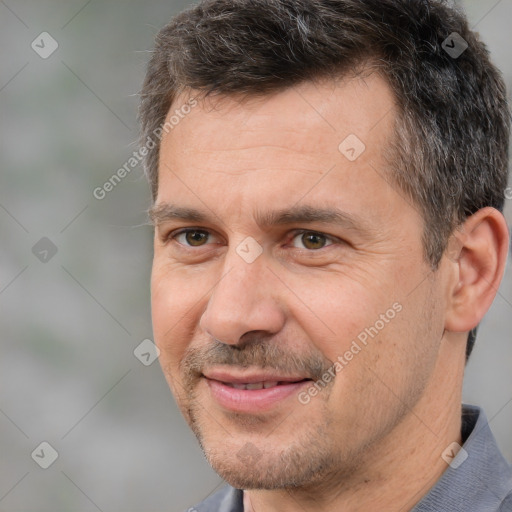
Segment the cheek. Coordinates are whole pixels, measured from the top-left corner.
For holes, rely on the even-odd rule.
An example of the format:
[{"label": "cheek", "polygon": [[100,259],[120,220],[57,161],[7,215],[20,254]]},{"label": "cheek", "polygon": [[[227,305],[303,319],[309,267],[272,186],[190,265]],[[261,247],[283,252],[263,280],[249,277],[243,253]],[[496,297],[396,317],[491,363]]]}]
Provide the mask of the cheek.
[{"label": "cheek", "polygon": [[300,300],[294,301],[295,305],[290,311],[290,315],[298,322],[310,341],[328,358],[333,361],[350,349],[351,343],[359,337],[364,338],[365,330],[373,326],[386,311],[392,308],[394,302],[393,293],[381,287],[383,283],[370,285],[369,281],[337,276],[332,274],[326,274],[315,279],[316,286],[311,288],[311,276],[300,279],[295,279],[290,287],[294,290],[303,290],[296,295]]},{"label": "cheek", "polygon": [[151,283],[151,302],[153,330],[156,344],[161,351],[160,360],[165,371],[167,367],[176,369],[188,345],[192,339],[196,328],[198,310],[201,306],[201,299],[204,295],[205,291],[202,280],[200,275],[192,276],[188,273],[156,264],[153,268]]}]

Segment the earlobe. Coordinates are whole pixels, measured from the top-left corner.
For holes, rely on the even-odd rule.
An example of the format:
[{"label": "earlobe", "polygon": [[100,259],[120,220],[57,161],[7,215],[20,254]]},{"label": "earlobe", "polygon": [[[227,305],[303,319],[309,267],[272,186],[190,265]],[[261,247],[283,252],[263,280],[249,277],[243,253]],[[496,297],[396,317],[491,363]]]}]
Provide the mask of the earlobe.
[{"label": "earlobe", "polygon": [[505,217],[497,210],[489,206],[478,211],[467,219],[455,235],[456,240],[450,250],[450,258],[456,266],[457,277],[449,292],[445,324],[445,330],[456,332],[466,332],[477,326],[490,307],[496,295],[504,273],[508,250],[509,235]]}]

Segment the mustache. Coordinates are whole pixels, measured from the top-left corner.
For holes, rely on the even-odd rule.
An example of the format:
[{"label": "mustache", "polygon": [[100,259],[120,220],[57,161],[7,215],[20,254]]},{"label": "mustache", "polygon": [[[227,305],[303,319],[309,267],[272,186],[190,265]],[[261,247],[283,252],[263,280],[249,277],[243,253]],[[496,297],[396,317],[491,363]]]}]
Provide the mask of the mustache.
[{"label": "mustache", "polygon": [[241,345],[231,345],[214,340],[207,345],[192,347],[186,351],[179,367],[187,380],[195,380],[201,376],[205,368],[217,365],[225,365],[246,368],[253,366],[263,369],[268,368],[290,375],[299,375],[316,380],[320,380],[325,372],[332,366],[333,362],[328,359],[319,351],[310,350],[305,353],[300,354],[290,348],[286,348],[280,343],[271,340],[255,341]]}]

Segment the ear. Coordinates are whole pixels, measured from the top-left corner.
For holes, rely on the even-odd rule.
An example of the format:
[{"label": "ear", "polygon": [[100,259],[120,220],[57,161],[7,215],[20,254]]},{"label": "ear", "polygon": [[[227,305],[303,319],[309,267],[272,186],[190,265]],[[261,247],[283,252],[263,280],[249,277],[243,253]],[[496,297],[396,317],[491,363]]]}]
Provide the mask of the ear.
[{"label": "ear", "polygon": [[497,209],[487,207],[479,210],[465,221],[461,228],[453,235],[449,257],[453,262],[454,278],[450,286],[445,321],[445,327],[446,331],[467,332],[478,325],[490,307],[496,295],[504,273],[507,257],[509,241],[509,233],[505,218]]}]

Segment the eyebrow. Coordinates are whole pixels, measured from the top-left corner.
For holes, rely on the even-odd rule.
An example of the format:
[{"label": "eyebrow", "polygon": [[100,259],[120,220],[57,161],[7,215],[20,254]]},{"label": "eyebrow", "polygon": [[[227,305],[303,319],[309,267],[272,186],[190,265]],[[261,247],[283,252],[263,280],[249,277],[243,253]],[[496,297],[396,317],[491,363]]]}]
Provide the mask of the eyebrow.
[{"label": "eyebrow", "polygon": [[[289,208],[256,213],[256,222],[261,227],[268,227],[280,225],[314,223],[337,224],[349,229],[366,232],[372,232],[375,227],[369,224],[367,220],[336,208],[315,207],[310,205],[302,205]],[[168,203],[161,203],[150,208],[148,212],[152,223],[156,226],[166,221],[177,220],[192,222],[213,222],[213,217],[204,211],[186,207],[182,207]]]}]

